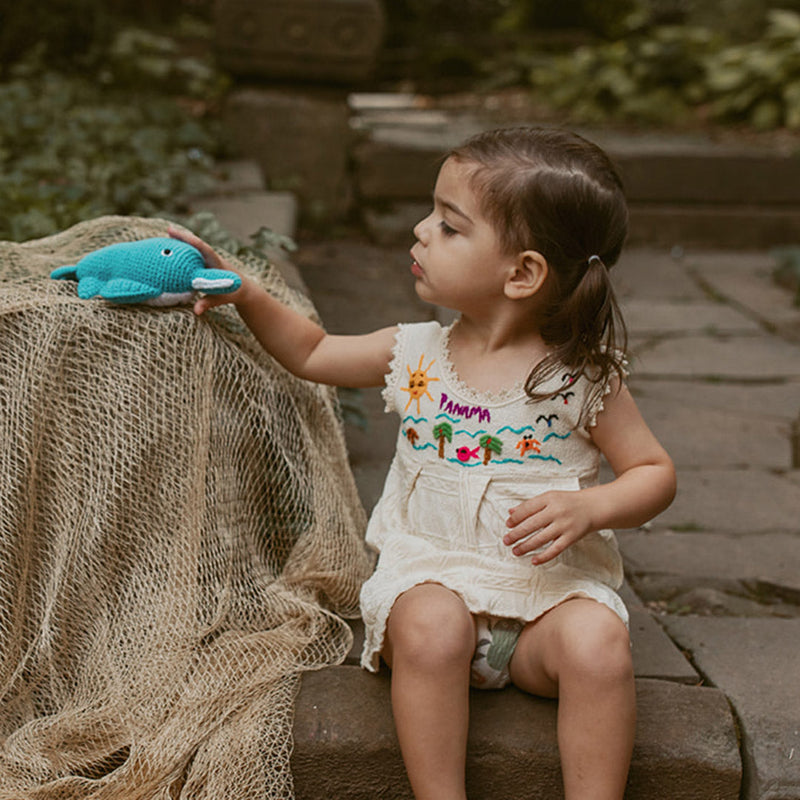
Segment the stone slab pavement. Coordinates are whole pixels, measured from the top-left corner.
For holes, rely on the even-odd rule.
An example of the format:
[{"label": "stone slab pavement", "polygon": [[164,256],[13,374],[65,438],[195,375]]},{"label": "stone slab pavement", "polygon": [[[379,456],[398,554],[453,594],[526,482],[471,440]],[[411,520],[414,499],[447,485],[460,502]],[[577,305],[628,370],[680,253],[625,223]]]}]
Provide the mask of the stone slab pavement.
[{"label": "stone slab pavement", "polygon": [[800,415],[800,313],[789,292],[776,286],[771,279],[772,260],[768,252],[681,251],[678,256],[639,249],[624,254],[617,278],[618,291],[629,322],[633,357],[631,385],[644,415],[672,455],[678,468],[679,490],[674,505],[642,531],[618,531],[629,580],[639,596],[709,684],[721,688],[730,701],[740,728],[744,771],[742,796],[747,800],[794,800],[800,797],[800,766],[797,761],[800,720],[800,636],[800,472],[792,457],[791,425]]},{"label": "stone slab pavement", "polygon": [[[628,250],[615,271],[619,298],[629,323],[632,374],[630,385],[648,421],[676,460],[680,487],[674,506],[640,531],[618,531],[629,583],[627,599],[635,613],[634,637],[649,635],[654,643],[640,650],[636,675],[664,678],[674,685],[702,682],[726,695],[739,724],[744,767],[743,800],[800,800],[800,693],[797,682],[800,653],[800,469],[792,463],[791,428],[800,413],[800,310],[792,306],[789,292],[775,288],[770,277],[771,260],[768,252],[679,251],[637,248]],[[440,312],[417,301],[409,278],[407,248],[335,239],[303,242],[291,265],[332,332],[364,332],[385,324],[434,318]],[[355,408],[369,424],[367,431],[348,425],[348,440],[353,468],[365,506],[370,509],[378,497],[394,443],[397,424],[383,412],[379,391],[366,391],[355,397]]]}]

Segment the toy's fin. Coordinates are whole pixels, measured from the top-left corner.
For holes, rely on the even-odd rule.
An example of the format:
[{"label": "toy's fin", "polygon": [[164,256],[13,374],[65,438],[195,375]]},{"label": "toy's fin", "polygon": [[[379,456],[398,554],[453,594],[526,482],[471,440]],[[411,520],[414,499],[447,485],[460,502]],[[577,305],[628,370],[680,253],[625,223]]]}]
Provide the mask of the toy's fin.
[{"label": "toy's fin", "polygon": [[202,275],[195,277],[192,281],[192,287],[196,290],[209,294],[221,294],[233,292],[241,286],[241,280],[237,274],[230,271],[207,268],[202,271]]},{"label": "toy's fin", "polygon": [[77,293],[80,298],[86,300],[90,299],[99,295],[104,286],[104,282],[92,276],[85,276],[78,283]]},{"label": "toy's fin", "polygon": [[67,265],[54,269],[50,274],[50,278],[59,280],[62,279],[73,280],[77,279],[77,265]]},{"label": "toy's fin", "polygon": [[161,295],[161,290],[152,286],[128,279],[120,278],[115,278],[103,284],[99,292],[100,296],[110,301],[120,303],[137,303]]}]

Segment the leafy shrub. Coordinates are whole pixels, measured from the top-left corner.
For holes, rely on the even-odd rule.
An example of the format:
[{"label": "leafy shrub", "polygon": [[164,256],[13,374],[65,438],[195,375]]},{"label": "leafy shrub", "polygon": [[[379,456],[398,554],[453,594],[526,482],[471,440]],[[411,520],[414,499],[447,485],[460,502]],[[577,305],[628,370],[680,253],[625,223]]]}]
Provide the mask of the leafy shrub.
[{"label": "leafy shrub", "polygon": [[648,122],[668,122],[685,116],[691,104],[703,97],[704,60],[709,49],[715,46],[716,36],[706,29],[678,26],[660,26],[653,29],[634,31],[628,36],[617,41],[579,47],[571,56],[557,56],[535,66],[531,74],[532,86],[559,107],[566,108],[579,120],[595,122],[613,117]]},{"label": "leafy shrub", "polygon": [[182,59],[161,37],[147,38],[138,33],[123,32],[111,46],[109,58],[98,76],[87,78],[48,71],[34,57],[15,66],[11,78],[0,87],[0,239],[23,240],[47,235],[85,219],[108,213],[147,215],[180,211],[187,196],[204,192],[214,183],[213,168],[218,146],[213,124],[176,100],[166,89],[178,91],[187,99],[193,94],[212,95],[221,85],[219,77],[203,65]]},{"label": "leafy shrub", "polygon": [[108,42],[113,38],[115,31],[132,23],[172,31],[187,17],[195,19],[210,19],[213,0],[175,0],[166,4],[160,0],[38,0],[34,3],[3,1],[0,28],[0,74],[36,47],[43,47],[48,66],[71,70],[84,69],[104,55]]},{"label": "leafy shrub", "polygon": [[768,12],[766,31],[760,39],[749,43],[731,44],[718,34],[701,26],[667,25],[633,27],[628,35],[616,41],[583,46],[570,55],[538,59],[529,76],[534,90],[560,108],[567,108],[576,120],[590,122],[618,119],[654,123],[668,123],[685,118],[700,107],[713,119],[723,122],[743,122],[762,129],[784,126],[795,129],[800,128],[800,15],[792,11],[774,9]]},{"label": "leafy shrub", "polygon": [[718,119],[728,121],[746,120],[757,128],[775,128],[783,125],[795,129],[800,128],[800,15],[794,12],[775,9],[768,13],[768,24],[764,35],[759,41],[727,47],[710,54],[706,61],[706,84],[713,114]]}]

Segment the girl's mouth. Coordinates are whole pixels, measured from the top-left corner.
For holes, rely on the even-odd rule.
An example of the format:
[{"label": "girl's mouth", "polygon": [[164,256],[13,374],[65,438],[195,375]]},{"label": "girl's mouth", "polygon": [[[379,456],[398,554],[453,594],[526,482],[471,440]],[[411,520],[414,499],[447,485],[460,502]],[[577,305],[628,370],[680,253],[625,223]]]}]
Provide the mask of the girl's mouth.
[{"label": "girl's mouth", "polygon": [[418,262],[412,256],[411,269],[412,275],[418,278],[423,277],[423,271]]}]

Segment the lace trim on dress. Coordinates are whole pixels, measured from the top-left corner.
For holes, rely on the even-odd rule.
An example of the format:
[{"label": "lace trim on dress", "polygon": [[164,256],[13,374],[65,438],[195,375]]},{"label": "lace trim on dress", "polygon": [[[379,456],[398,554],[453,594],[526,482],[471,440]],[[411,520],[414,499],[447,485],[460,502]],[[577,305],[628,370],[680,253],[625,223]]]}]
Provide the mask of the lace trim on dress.
[{"label": "lace trim on dress", "polygon": [[[593,392],[589,400],[589,406],[585,425],[586,429],[596,426],[598,416],[604,409],[604,405],[605,397],[612,392],[611,381],[606,381],[602,388],[602,391]],[[623,353],[618,352],[619,362],[621,366],[623,379],[627,380],[630,374],[629,363],[627,359]]]},{"label": "lace trim on dress", "polygon": [[506,387],[495,392],[490,391],[484,392],[476,390],[461,380],[452,363],[450,351],[450,338],[453,328],[457,324],[457,320],[442,329],[440,349],[441,353],[441,360],[440,364],[441,372],[446,382],[464,399],[477,405],[495,405],[505,403],[518,398],[524,395],[525,377],[514,386]]},{"label": "lace trim on dress", "polygon": [[398,330],[395,337],[395,341],[391,351],[391,358],[388,367],[388,371],[385,376],[384,386],[381,391],[381,395],[384,402],[384,413],[390,413],[395,410],[394,397],[395,386],[398,379],[398,372],[402,347],[402,340],[404,336],[405,323],[398,324]]}]

